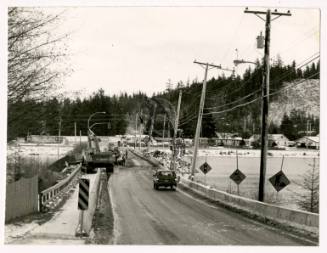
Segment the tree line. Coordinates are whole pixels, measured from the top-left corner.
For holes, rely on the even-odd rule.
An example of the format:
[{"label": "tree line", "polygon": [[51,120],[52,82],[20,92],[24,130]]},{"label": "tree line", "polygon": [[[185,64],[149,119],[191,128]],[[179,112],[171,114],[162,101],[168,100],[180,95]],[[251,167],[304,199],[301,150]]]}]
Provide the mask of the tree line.
[{"label": "tree line", "polygon": [[[108,135],[125,134],[128,127],[135,128],[136,121],[144,124],[144,133],[149,133],[151,126],[151,117],[155,118],[152,132],[153,136],[162,136],[164,115],[166,114],[166,137],[173,134],[174,116],[171,112],[176,107],[179,90],[183,91],[180,119],[180,127],[183,131],[183,136],[193,138],[197,122],[198,108],[202,86],[202,82],[194,81],[186,84],[181,82],[174,88],[169,88],[150,97],[141,92],[130,95],[123,93],[119,95],[106,95],[102,89],[83,99],[72,99],[67,97],[62,99],[54,97],[42,100],[28,99],[13,102],[8,99],[8,140],[33,134],[59,135],[75,135],[75,123],[78,135],[80,130],[85,136],[87,129],[87,120],[92,113],[103,111],[107,114],[98,114],[93,117],[89,125],[95,124],[93,130],[99,135]],[[217,132],[239,133],[243,138],[247,138],[251,135],[260,133],[260,99],[253,103],[230,111],[227,110],[234,106],[260,96],[261,76],[261,65],[253,69],[246,70],[243,76],[226,77],[223,75],[208,81],[207,86],[207,91],[201,135],[203,137],[215,137]],[[319,118],[315,118],[307,112],[299,110],[294,110],[288,115],[284,115],[280,126],[272,122],[269,127],[270,133],[284,133],[291,141],[306,134],[307,127],[309,123],[312,130],[319,134]],[[285,81],[290,82],[319,71],[319,65],[313,64],[302,72],[297,71],[295,62],[290,66],[283,66],[279,63],[271,66],[271,89],[275,91],[282,88]],[[207,114],[209,111],[228,111],[218,114]],[[251,91],[259,90],[254,96],[246,97]],[[271,101],[277,100],[277,96],[272,96]],[[280,75],[285,78],[279,80]],[[156,110],[153,109],[156,103]],[[138,119],[135,118],[138,112]]]},{"label": "tree line", "polygon": [[[204,137],[216,137],[216,132],[229,133],[237,133],[244,138],[248,138],[251,134],[259,134],[261,125],[261,100],[259,99],[261,95],[262,71],[262,65],[258,59],[255,69],[248,68],[242,76],[234,76],[226,77],[222,75],[217,78],[213,78],[207,82],[207,87],[201,136]],[[166,91],[155,95],[171,101],[175,106],[177,103],[179,89],[183,92],[181,111],[180,127],[183,131],[185,137],[193,138],[197,122],[198,108],[202,86],[202,82],[194,81],[191,83],[178,83],[175,89],[168,87]],[[304,69],[298,68],[294,60],[291,65],[283,65],[281,58],[277,56],[277,61],[272,64],[270,72],[271,79],[270,86],[270,91],[277,94],[271,96],[270,101],[272,102],[278,100],[278,91],[282,89],[285,82],[290,82],[307,78],[314,79],[319,79],[320,62],[308,64]],[[315,134],[319,133],[319,119],[310,114],[310,112],[298,110],[293,110],[289,115],[285,113],[280,126],[273,122],[269,123],[269,133],[282,133],[292,140],[304,136],[307,124],[311,124],[311,129],[314,130]],[[163,122],[158,122],[157,126],[159,129]],[[246,104],[257,98],[256,102]],[[239,107],[234,110],[229,110],[234,107]]]}]

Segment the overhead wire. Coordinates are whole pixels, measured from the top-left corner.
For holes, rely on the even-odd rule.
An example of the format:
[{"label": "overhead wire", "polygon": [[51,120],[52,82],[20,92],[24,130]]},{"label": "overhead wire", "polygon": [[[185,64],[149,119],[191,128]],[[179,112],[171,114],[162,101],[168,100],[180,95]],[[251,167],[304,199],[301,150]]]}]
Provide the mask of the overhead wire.
[{"label": "overhead wire", "polygon": [[[245,106],[253,103],[265,97],[267,97],[267,95],[259,97],[258,97],[252,100],[242,104],[237,105],[231,108],[229,108],[225,110],[214,112],[205,113],[202,115],[219,114],[231,111],[237,109],[237,108]],[[292,83],[289,85],[275,92],[269,94],[269,96],[271,96],[281,92],[285,90],[290,88],[291,87],[296,86],[304,82],[313,77],[314,77],[321,73],[319,72],[316,73],[308,77],[307,78],[296,83]]]},{"label": "overhead wire", "polygon": [[[208,109],[207,110],[220,108],[229,105],[234,104],[247,98],[259,92],[262,89],[259,89],[237,100],[226,104],[213,107],[208,107],[204,109]],[[307,65],[319,57],[319,55],[317,56],[315,55],[320,53],[318,52],[317,52],[303,61],[302,60],[301,64],[297,69],[301,68]],[[182,119],[180,125],[183,125],[189,122],[197,117],[197,113],[193,114],[191,114],[186,118]],[[272,83],[275,82],[277,82],[281,80],[290,73],[291,73],[292,70],[285,72],[281,77],[272,81]],[[221,113],[236,109],[237,108],[241,106],[239,105],[235,106],[235,107],[221,111]],[[241,105],[244,106],[250,104],[256,101],[258,99],[256,98]],[[248,83],[251,79],[249,79],[249,80],[244,83]],[[275,94],[276,93],[271,93],[271,95]],[[203,115],[209,115],[207,114],[209,113],[205,114]],[[309,62],[304,62],[307,61]],[[242,87],[244,86],[243,84]]]}]

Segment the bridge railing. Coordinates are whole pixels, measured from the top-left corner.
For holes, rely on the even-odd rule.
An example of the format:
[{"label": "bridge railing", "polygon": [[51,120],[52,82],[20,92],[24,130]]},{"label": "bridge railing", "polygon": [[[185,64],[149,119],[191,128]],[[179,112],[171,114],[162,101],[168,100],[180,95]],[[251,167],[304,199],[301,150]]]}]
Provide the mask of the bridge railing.
[{"label": "bridge railing", "polygon": [[39,211],[44,211],[47,209],[45,208],[50,208],[56,205],[60,199],[62,195],[63,194],[69,190],[72,186],[76,184],[78,179],[78,175],[80,175],[80,173],[82,165],[78,164],[71,174],[66,178],[62,180],[56,184],[43,191],[39,194]]}]

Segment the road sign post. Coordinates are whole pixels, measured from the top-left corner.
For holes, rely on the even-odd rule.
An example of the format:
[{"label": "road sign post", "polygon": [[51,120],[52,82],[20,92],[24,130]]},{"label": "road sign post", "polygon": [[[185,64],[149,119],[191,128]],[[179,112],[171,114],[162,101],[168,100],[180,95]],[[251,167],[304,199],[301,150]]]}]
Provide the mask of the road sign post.
[{"label": "road sign post", "polygon": [[78,209],[80,210],[79,217],[79,224],[76,231],[75,235],[78,236],[86,236],[87,234],[85,230],[84,229],[84,211],[87,210],[88,210],[89,194],[89,187],[90,183],[89,179],[83,178],[82,177],[79,181],[79,185],[78,204]]},{"label": "road sign post", "polygon": [[239,191],[239,187],[240,183],[247,177],[237,168],[230,176],[230,179],[234,181],[236,183],[237,187],[237,194],[240,195]]}]

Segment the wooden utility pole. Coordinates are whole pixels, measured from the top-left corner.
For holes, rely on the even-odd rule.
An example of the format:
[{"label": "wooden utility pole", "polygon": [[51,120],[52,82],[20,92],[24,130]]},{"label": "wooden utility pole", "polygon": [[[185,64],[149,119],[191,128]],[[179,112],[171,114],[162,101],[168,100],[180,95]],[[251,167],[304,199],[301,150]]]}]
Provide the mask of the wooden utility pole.
[{"label": "wooden utility pole", "polygon": [[165,132],[165,128],[166,118],[166,114],[164,114],[164,118],[163,127],[163,136],[162,134],[163,138],[163,142],[162,140],[163,144],[163,148],[164,148],[164,144]]},{"label": "wooden utility pole", "polygon": [[59,119],[58,130],[58,147],[57,152],[58,150],[57,154],[58,152],[57,156],[58,154],[58,159],[59,161],[60,153],[60,146],[61,132],[62,119],[61,115]]},{"label": "wooden utility pole", "polygon": [[153,113],[152,117],[151,118],[151,124],[149,134],[149,140],[147,144],[148,148],[149,149],[151,138],[152,140],[152,136],[154,125],[156,114],[156,110],[157,104],[154,104]]},{"label": "wooden utility pole", "polygon": [[207,79],[207,75],[209,67],[221,69],[221,66],[216,65],[207,63],[203,63],[196,61],[193,62],[196,64],[198,64],[203,67],[204,65],[205,71],[203,85],[202,90],[199,107],[198,118],[195,136],[194,139],[194,150],[191,168],[191,175],[194,176],[196,163],[200,134],[202,122],[203,111],[205,100],[206,89]]},{"label": "wooden utility pole", "polygon": [[136,149],[137,141],[137,129],[138,125],[137,127],[138,121],[138,113],[136,113],[135,118],[135,132],[134,147],[134,151]]},{"label": "wooden utility pole", "polygon": [[173,154],[171,167],[175,172],[176,168],[176,140],[178,128],[179,122],[180,109],[182,96],[182,92],[180,89],[179,94],[178,103],[177,107],[177,111],[175,117],[174,131],[173,142]]},{"label": "wooden utility pole", "polygon": [[75,145],[77,141],[76,142],[77,130],[77,126],[75,121],[74,124],[74,137],[75,135],[74,139]]},{"label": "wooden utility pole", "polygon": [[60,115],[58,126],[58,142],[60,138],[61,136],[61,128],[62,122],[62,118]]},{"label": "wooden utility pole", "polygon": [[[268,127],[269,105],[269,95],[270,73],[270,42],[271,18],[272,15],[278,16],[273,19],[274,20],[282,16],[291,16],[290,10],[286,13],[281,13],[274,10],[272,13],[270,9],[266,11],[249,11],[247,7],[244,13],[249,13],[254,14],[260,18],[265,21],[265,34],[264,57],[263,75],[262,88],[262,116],[261,125],[262,123],[261,132],[261,149],[260,168],[259,187],[258,200],[264,202],[264,194],[265,180],[267,161],[268,139]],[[261,14],[266,15],[265,19],[258,15]]]},{"label": "wooden utility pole", "polygon": [[139,134],[139,148],[141,151],[141,147],[142,133],[142,128],[143,124],[142,120],[143,122],[142,117],[142,111],[141,109],[139,116],[140,114],[140,119]]}]

